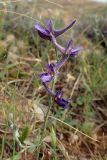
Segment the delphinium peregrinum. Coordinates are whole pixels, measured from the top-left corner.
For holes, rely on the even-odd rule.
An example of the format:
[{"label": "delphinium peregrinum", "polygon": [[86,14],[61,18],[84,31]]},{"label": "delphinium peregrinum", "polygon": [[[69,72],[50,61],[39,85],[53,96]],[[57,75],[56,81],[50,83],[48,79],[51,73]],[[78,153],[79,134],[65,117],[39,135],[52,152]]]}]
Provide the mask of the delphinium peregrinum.
[{"label": "delphinium peregrinum", "polygon": [[[65,63],[70,57],[73,57],[77,55],[82,49],[82,47],[78,46],[74,48],[72,42],[73,44],[72,40],[69,40],[66,45],[66,47],[64,47],[57,43],[57,42],[56,38],[61,35],[73,26],[73,25],[76,21],[74,20],[70,25],[63,29],[59,30],[54,29],[54,28],[53,24],[51,20],[48,20],[47,23],[47,28],[40,24],[41,23],[36,23],[35,27],[38,32],[39,36],[44,39],[47,40],[49,40],[55,47],[58,50],[61,55],[60,61],[58,58],[56,63],[53,63],[47,64],[47,72],[40,74],[39,77],[41,81],[48,93],[51,97],[51,100],[52,100],[52,98],[54,102],[60,106],[65,109],[68,109],[70,106],[70,101],[66,99],[63,98],[63,92],[60,90],[56,92],[54,91],[54,87],[55,83],[54,83],[57,76],[59,76],[59,70]],[[47,126],[48,116],[49,112],[52,105],[52,101],[51,101],[51,104],[49,107],[45,117],[44,123],[42,131],[40,140],[40,144],[38,148],[37,157],[38,160],[39,158],[40,149],[46,130],[46,124]],[[49,87],[50,82],[52,82],[53,80],[53,85],[52,89],[50,88]]]},{"label": "delphinium peregrinum", "polygon": [[70,104],[70,101],[63,98],[63,92],[61,91],[57,91],[56,93],[51,89],[49,87],[49,83],[53,80],[56,75],[58,76],[59,74],[59,70],[70,57],[73,57],[77,55],[82,49],[82,47],[78,46],[74,48],[72,42],[72,40],[68,41],[66,47],[64,47],[57,43],[57,42],[56,38],[61,35],[63,34],[69,29],[73,26],[76,21],[75,19],[70,25],[69,24],[66,28],[58,30],[54,29],[54,28],[53,24],[51,20],[48,20],[47,23],[47,28],[40,24],[41,23],[36,23],[35,27],[38,32],[39,36],[44,39],[46,40],[50,40],[54,45],[60,52],[62,54],[61,56],[62,58],[55,63],[48,64],[47,67],[47,72],[45,73],[40,74],[39,76],[46,90],[47,90],[51,97],[53,97],[54,101],[55,102],[60,106],[64,108],[65,109],[69,108]]}]

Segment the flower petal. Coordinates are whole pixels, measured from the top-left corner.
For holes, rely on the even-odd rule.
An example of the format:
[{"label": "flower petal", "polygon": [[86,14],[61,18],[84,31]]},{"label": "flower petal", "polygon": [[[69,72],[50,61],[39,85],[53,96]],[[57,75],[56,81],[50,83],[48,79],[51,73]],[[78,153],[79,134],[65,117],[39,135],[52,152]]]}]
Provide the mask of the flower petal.
[{"label": "flower petal", "polygon": [[65,109],[69,108],[70,104],[69,101],[68,101],[63,98],[55,98],[55,101],[57,104]]},{"label": "flower petal", "polygon": [[57,104],[65,109],[69,108],[70,104],[68,100],[66,100],[63,98],[62,97],[62,93],[63,95],[62,91],[60,91],[55,94],[55,92],[50,89],[47,85],[46,83],[43,83],[44,86],[48,92],[54,99],[54,100]]},{"label": "flower petal", "polygon": [[56,95],[58,98],[62,98],[63,94],[63,91],[58,91],[56,94]]},{"label": "flower petal", "polygon": [[52,63],[47,65],[48,71],[49,74],[54,75],[55,70],[54,69],[55,65],[56,64]]},{"label": "flower petal", "polygon": [[52,34],[53,30],[53,24],[51,19],[50,18],[47,22],[48,29]]},{"label": "flower petal", "polygon": [[84,49],[80,46],[77,47],[71,50],[70,55],[71,56],[76,56],[79,52],[83,50]]},{"label": "flower petal", "polygon": [[41,38],[46,39],[50,39],[50,33],[44,26],[39,23],[36,23],[35,27],[39,34]]},{"label": "flower petal", "polygon": [[67,43],[65,51],[65,54],[69,54],[69,52],[72,48],[72,45],[73,41],[71,40],[70,39]]},{"label": "flower petal", "polygon": [[70,25],[65,28],[60,30],[55,30],[54,28],[54,33],[55,37],[59,36],[65,32],[73,26],[76,21],[75,19]]},{"label": "flower petal", "polygon": [[51,82],[51,81],[53,78],[53,76],[48,73],[44,73],[39,75],[41,80],[43,83],[47,83]]}]

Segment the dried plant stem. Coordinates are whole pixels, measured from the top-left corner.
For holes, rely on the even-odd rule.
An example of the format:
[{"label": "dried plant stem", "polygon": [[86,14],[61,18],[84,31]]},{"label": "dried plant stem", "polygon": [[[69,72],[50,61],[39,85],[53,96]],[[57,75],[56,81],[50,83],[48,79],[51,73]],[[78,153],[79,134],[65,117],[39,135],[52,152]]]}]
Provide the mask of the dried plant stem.
[{"label": "dried plant stem", "polygon": [[23,13],[21,13],[13,11],[3,9],[1,10],[0,11],[1,12],[8,13],[12,13],[18,15],[22,17],[25,17],[31,19],[31,20],[39,22],[40,21],[36,19]]},{"label": "dried plant stem", "polygon": [[49,0],[45,0],[45,1],[55,5],[61,8],[63,8],[63,6],[61,4],[57,3],[54,2]]},{"label": "dried plant stem", "polygon": [[81,75],[81,73],[80,73],[75,83],[71,92],[70,98],[72,98],[74,92],[79,82]]},{"label": "dried plant stem", "polygon": [[71,125],[55,117],[51,116],[48,117],[51,118],[62,123],[72,129],[81,134],[90,139],[94,141],[99,142],[98,140],[93,138],[94,137],[91,137],[88,135],[79,130]]}]

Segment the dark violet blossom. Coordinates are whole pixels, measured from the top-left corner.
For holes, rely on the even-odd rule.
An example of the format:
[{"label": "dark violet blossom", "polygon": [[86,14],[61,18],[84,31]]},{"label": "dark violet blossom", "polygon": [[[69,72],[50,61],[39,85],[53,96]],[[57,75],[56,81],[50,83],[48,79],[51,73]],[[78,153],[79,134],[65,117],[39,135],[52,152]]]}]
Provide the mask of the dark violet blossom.
[{"label": "dark violet blossom", "polygon": [[37,30],[40,37],[44,39],[51,40],[51,34],[55,37],[57,37],[61,35],[73,26],[76,21],[75,19],[70,25],[69,25],[63,29],[58,30],[54,29],[54,27],[52,22],[53,21],[49,19],[47,22],[47,28],[39,23],[36,23],[35,26],[36,30]]},{"label": "dark violet blossom", "polygon": [[65,109],[68,109],[70,105],[70,102],[67,100],[63,98],[62,99],[63,93],[62,91],[58,91],[56,94],[55,99],[54,99],[57,104]]},{"label": "dark violet blossom", "polygon": [[43,73],[39,75],[42,82],[47,83],[51,82],[53,80],[53,76],[49,73]]},{"label": "dark violet blossom", "polygon": [[70,57],[75,55],[79,53],[78,52],[83,48],[79,47],[72,49],[71,48],[72,41],[69,41],[66,48],[65,47],[65,52],[68,54],[64,54],[62,58],[62,59],[59,60],[56,64],[52,63],[47,65],[48,72],[40,74],[40,78],[42,82],[47,83],[51,82],[53,80],[54,76],[54,75],[58,75],[59,72],[58,72],[61,67],[62,67],[65,62],[66,64],[66,62],[69,58]]},{"label": "dark violet blossom", "polygon": [[[58,60],[60,61],[55,64],[53,63],[47,65],[48,72],[40,74],[40,78],[42,82],[47,83],[51,82],[53,80],[54,76],[54,75],[58,75],[59,71],[58,73],[59,70],[65,62],[66,62],[70,55],[64,55],[62,59],[60,60]],[[69,46],[68,47],[69,49]]]},{"label": "dark violet blossom", "polygon": [[48,72],[47,73],[43,73],[39,75],[42,82],[44,83],[48,83],[52,81],[54,77],[54,72],[55,74],[54,69],[54,64],[48,64],[47,66]]},{"label": "dark violet blossom", "polygon": [[48,87],[46,84],[47,83],[43,83],[44,86],[48,92],[54,99],[55,102],[60,106],[65,109],[68,109],[70,105],[70,102],[62,97],[63,96],[63,92],[61,91],[59,91],[56,93],[49,88]]}]

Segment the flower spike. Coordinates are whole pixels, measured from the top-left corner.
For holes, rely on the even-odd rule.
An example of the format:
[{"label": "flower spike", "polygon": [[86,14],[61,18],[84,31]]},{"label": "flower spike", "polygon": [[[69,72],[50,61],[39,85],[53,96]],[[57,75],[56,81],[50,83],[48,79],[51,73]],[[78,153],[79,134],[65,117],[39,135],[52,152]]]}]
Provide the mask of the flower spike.
[{"label": "flower spike", "polygon": [[78,46],[74,48],[72,44],[73,43],[72,40],[68,41],[66,47],[61,46],[58,42],[57,44],[56,37],[57,37],[61,35],[73,26],[76,21],[75,20],[69,25],[63,29],[58,30],[54,29],[54,27],[52,22],[53,21],[49,19],[47,22],[47,27],[45,27],[39,23],[36,23],[35,27],[38,32],[39,36],[44,39],[50,40],[54,45],[61,53],[62,54],[62,58],[58,61],[56,63],[52,63],[47,65],[47,72],[40,74],[39,76],[45,88],[51,96],[52,97],[53,97],[55,103],[56,103],[60,106],[65,109],[69,108],[71,102],[63,98],[63,92],[61,91],[56,92],[56,93],[51,89],[48,86],[49,83],[53,80],[55,76],[59,74],[59,70],[65,63],[71,57],[73,57],[77,55],[83,48],[80,46]]},{"label": "flower spike", "polygon": [[68,47],[67,49],[66,47],[66,53],[68,53],[64,55],[56,64],[52,63],[47,65],[48,72],[40,74],[40,78],[42,82],[47,83],[51,82],[54,78],[55,75],[58,75],[60,69],[67,61],[71,56],[73,56],[77,55],[77,54],[81,49],[81,47],[79,47],[72,49],[70,45],[72,41],[69,41],[67,48]]}]

